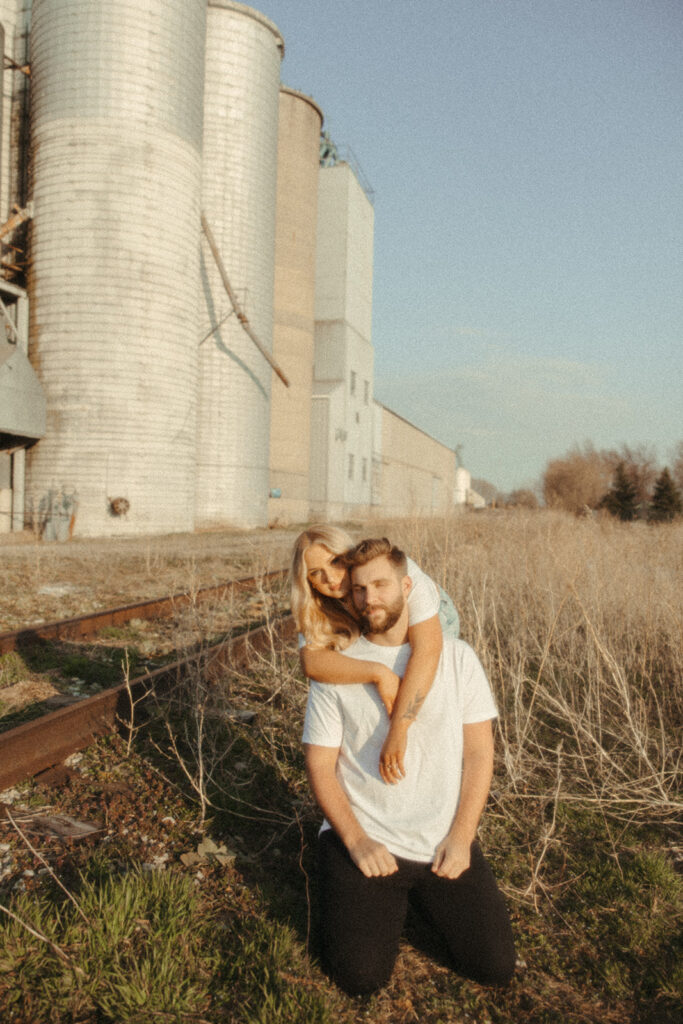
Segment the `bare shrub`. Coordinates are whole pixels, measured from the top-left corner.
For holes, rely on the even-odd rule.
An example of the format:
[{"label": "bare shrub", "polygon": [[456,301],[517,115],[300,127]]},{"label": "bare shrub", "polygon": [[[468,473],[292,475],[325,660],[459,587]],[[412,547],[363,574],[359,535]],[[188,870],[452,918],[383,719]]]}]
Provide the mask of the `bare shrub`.
[{"label": "bare shrub", "polygon": [[603,452],[597,452],[591,445],[586,445],[583,450],[576,447],[562,457],[554,459],[549,462],[543,475],[542,488],[545,502],[548,508],[559,508],[578,514],[586,507],[592,509],[597,508],[610,483],[613,467]]},{"label": "bare shrub", "polygon": [[[240,792],[249,788],[252,780],[235,773],[234,747],[242,742],[258,717],[258,731],[267,736],[270,767],[284,780],[290,772],[295,733],[279,723],[300,720],[305,695],[290,648],[284,641],[281,612],[286,583],[282,581],[265,585],[262,579],[250,601],[252,617],[262,621],[252,640],[249,633],[214,643],[211,633],[211,616],[205,606],[193,601],[178,621],[176,650],[179,659],[187,659],[171,684],[153,694],[153,742],[158,752],[178,768],[199,808],[199,828],[203,829],[209,810],[222,810],[241,802]],[[250,810],[266,816],[263,822],[290,825],[291,815],[244,801]],[[294,703],[295,716],[282,715],[283,706]],[[231,609],[224,606],[221,610],[223,618]],[[270,714],[273,707],[279,709],[276,715]],[[229,602],[236,602],[231,592]]]}]

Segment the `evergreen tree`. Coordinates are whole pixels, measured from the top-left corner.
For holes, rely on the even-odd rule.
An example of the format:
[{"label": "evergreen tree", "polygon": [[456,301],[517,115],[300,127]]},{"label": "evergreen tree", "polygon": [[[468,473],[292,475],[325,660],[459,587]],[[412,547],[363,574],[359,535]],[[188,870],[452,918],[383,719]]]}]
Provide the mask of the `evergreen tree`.
[{"label": "evergreen tree", "polygon": [[683,503],[680,494],[666,466],[656,481],[648,516],[649,521],[659,522],[670,521],[683,511]]},{"label": "evergreen tree", "polygon": [[611,488],[604,496],[601,501],[600,506],[623,521],[631,521],[636,518],[638,510],[638,498],[636,485],[626,472],[624,463],[620,462],[616,468]]}]

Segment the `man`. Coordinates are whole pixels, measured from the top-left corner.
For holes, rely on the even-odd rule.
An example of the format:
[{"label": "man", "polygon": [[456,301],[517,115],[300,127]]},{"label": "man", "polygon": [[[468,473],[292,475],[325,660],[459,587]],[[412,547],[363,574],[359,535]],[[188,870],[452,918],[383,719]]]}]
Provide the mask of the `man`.
[{"label": "man", "polygon": [[[446,640],[434,682],[410,728],[405,759],[406,774],[391,786],[379,774],[379,754],[390,723],[374,685],[334,685],[311,682],[303,735],[309,783],[326,818],[319,839],[320,894],[323,955],[326,967],[341,988],[352,994],[367,994],[387,984],[393,968],[410,898],[446,941],[456,971],[485,984],[506,984],[513,974],[515,955],[508,915],[493,875],[474,837],[488,793],[493,769],[492,721],[497,712],[483,669],[471,648],[460,640]],[[384,539],[361,542],[349,555],[353,597],[365,634],[344,653],[358,659],[382,661],[400,676],[409,657],[407,598],[411,585],[404,554]]]}]

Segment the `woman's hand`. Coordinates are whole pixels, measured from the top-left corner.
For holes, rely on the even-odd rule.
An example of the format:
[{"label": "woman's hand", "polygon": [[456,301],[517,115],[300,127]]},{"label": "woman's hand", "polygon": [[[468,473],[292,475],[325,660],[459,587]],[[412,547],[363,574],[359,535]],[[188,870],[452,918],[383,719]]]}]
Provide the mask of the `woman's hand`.
[{"label": "woman's hand", "polygon": [[372,681],[376,684],[379,696],[385,706],[388,716],[391,717],[398,690],[401,683],[401,678],[386,666],[380,663],[376,663],[376,668],[375,677]]},{"label": "woman's hand", "polygon": [[379,770],[382,778],[387,784],[395,784],[405,777],[404,759],[407,746],[407,726],[392,723],[380,754]]}]

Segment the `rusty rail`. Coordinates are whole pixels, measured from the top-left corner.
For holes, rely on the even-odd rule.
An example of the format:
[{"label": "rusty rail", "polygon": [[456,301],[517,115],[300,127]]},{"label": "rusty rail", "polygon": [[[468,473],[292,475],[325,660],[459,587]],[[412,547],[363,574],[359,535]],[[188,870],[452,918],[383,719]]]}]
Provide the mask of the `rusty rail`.
[{"label": "rusty rail", "polygon": [[0,655],[16,650],[18,646],[40,640],[61,638],[76,639],[91,636],[104,627],[122,625],[134,618],[149,619],[170,617],[180,608],[194,601],[248,589],[257,582],[274,580],[283,577],[287,573],[284,569],[269,572],[257,577],[247,577],[159,598],[49,623],[29,625],[18,630],[0,634]]},{"label": "rusty rail", "polygon": [[0,734],[0,790],[3,790],[58,764],[71,754],[83,749],[96,739],[113,732],[131,718],[130,699],[143,698],[152,691],[160,694],[201,659],[202,671],[213,674],[222,668],[245,669],[250,651],[265,650],[271,641],[273,627],[282,642],[295,634],[292,617],[288,615],[276,620],[271,626],[260,626],[188,658],[176,661],[69,706],[50,713]]}]

